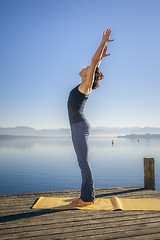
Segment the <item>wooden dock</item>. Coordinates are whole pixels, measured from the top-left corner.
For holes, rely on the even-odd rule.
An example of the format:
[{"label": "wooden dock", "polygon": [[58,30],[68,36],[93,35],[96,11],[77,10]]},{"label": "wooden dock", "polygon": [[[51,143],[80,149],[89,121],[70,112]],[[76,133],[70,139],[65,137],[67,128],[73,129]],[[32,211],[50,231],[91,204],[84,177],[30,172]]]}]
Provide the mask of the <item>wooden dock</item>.
[{"label": "wooden dock", "polygon": [[[137,240],[146,239],[144,240],[160,239],[160,212],[144,211],[94,211],[72,210],[35,210],[30,208],[33,204],[35,200],[41,196],[68,197],[79,197],[80,191],[64,191],[62,192],[53,192],[29,194],[5,195],[0,196],[0,239],[46,239],[74,239],[78,240],[83,239],[94,239],[98,240],[103,239],[130,239]],[[118,188],[96,189],[96,198],[109,198],[116,196],[120,198],[160,198],[160,192],[145,189],[137,187],[121,187],[123,188]]]}]

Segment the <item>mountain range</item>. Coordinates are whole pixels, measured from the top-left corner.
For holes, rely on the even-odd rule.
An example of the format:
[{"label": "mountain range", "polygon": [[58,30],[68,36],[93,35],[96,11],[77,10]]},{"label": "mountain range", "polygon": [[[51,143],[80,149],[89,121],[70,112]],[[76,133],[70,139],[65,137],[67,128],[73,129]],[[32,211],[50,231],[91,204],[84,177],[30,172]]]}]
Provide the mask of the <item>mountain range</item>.
[{"label": "mountain range", "polygon": [[145,138],[160,138],[160,134],[153,134],[147,133],[145,134],[131,134],[123,136],[118,136],[118,138],[138,138],[136,139]]},{"label": "mountain range", "polygon": [[[52,137],[61,136],[70,136],[70,129],[68,128],[47,129],[43,129],[37,130],[33,128],[25,126],[16,126],[18,127],[10,128],[0,128],[0,135],[22,136],[36,136],[41,137],[48,136]],[[121,135],[122,137],[126,135],[135,134],[160,134],[160,128],[156,128],[146,127],[143,128],[139,127],[127,127],[123,128],[117,127],[112,128],[106,127],[92,127],[91,130],[91,135],[96,136],[116,136]]]}]

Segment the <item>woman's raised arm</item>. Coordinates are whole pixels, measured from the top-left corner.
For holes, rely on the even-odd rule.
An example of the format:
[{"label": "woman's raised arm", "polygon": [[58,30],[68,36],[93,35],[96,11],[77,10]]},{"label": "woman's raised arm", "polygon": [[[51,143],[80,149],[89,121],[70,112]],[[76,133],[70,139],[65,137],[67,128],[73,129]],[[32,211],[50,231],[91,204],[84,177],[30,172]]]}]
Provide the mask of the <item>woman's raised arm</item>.
[{"label": "woman's raised arm", "polygon": [[115,40],[110,40],[110,36],[112,31],[111,29],[107,29],[107,31],[104,31],[103,34],[101,43],[99,47],[94,55],[92,59],[91,64],[88,71],[87,78],[87,79],[84,86],[86,91],[91,91],[94,80],[95,71],[97,66],[99,65],[103,58],[104,57],[108,56],[111,54],[106,54],[107,48],[106,43],[114,41]]}]

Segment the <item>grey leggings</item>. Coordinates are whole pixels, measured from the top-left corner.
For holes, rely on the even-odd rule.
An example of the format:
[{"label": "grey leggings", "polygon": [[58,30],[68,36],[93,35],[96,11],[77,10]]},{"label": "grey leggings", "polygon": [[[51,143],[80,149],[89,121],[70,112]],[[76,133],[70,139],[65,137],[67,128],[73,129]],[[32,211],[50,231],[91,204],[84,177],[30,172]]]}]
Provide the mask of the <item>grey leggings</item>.
[{"label": "grey leggings", "polygon": [[90,202],[90,201],[94,202],[95,198],[95,193],[94,189],[93,176],[92,172],[88,159],[88,143],[89,129],[89,125],[87,121],[82,121],[82,122],[71,124],[71,129],[73,145],[76,153],[80,169],[81,169],[82,180],[81,191],[81,199],[86,202]]}]

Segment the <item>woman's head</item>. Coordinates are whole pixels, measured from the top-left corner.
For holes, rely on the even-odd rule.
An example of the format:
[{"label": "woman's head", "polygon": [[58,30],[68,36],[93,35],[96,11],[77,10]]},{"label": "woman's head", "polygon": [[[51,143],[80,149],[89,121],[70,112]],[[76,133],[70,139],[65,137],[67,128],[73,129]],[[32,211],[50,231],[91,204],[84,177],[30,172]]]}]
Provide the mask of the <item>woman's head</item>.
[{"label": "woman's head", "polygon": [[[95,89],[99,87],[99,84],[100,80],[104,78],[104,77],[99,68],[98,66],[95,71],[95,75],[94,80],[92,87],[92,89]],[[86,81],[87,76],[88,72],[90,66],[85,67],[87,68],[82,68],[81,72],[78,74],[81,76],[82,80],[83,81],[81,82]]]},{"label": "woman's head", "polygon": [[99,68],[100,67],[97,67],[95,73],[94,81],[92,87],[92,89],[95,89],[99,87],[100,80],[104,78],[104,76],[101,72]]}]

